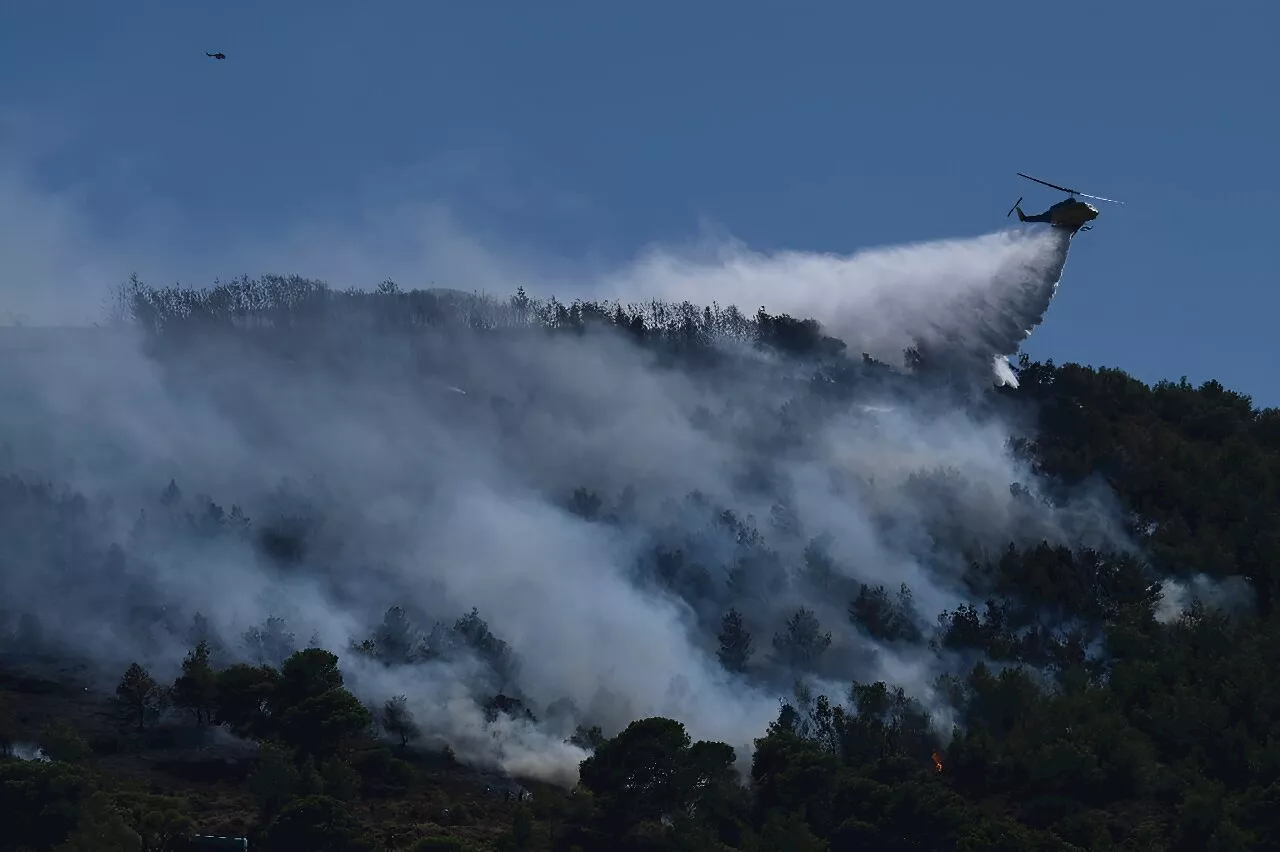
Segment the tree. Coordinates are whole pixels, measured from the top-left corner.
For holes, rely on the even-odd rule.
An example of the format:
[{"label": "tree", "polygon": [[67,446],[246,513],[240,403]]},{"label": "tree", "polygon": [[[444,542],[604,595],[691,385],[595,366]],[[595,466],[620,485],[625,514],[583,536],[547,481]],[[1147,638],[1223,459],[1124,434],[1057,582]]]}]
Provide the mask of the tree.
[{"label": "tree", "polygon": [[318,647],[312,647],[294,653],[287,658],[281,668],[279,680],[274,694],[276,715],[282,715],[290,709],[309,699],[318,697],[329,691],[343,686],[344,680],[338,666],[338,657],[333,653]]},{"label": "tree", "polygon": [[98,791],[91,794],[85,802],[76,827],[64,843],[58,845],[55,852],[145,852],[144,841],[137,831],[130,826],[124,812],[107,792]]},{"label": "tree", "polygon": [[386,611],[383,621],[372,640],[372,651],[375,657],[387,665],[401,665],[416,661],[423,638],[400,606],[393,606]]},{"label": "tree", "polygon": [[482,660],[486,662],[497,677],[499,690],[504,689],[516,678],[517,664],[510,646],[491,632],[488,625],[478,614],[478,610],[473,608],[467,615],[457,620],[453,629],[454,633],[463,644],[473,650]]},{"label": "tree", "polygon": [[773,646],[781,662],[790,669],[809,670],[815,665],[818,659],[832,643],[831,632],[821,633],[820,623],[811,609],[801,607],[788,620],[783,631],[776,634],[773,639]]},{"label": "tree", "polygon": [[140,731],[157,718],[162,710],[165,702],[164,690],[158,685],[145,668],[135,662],[129,666],[116,689],[117,700],[123,711],[126,722],[134,725]]},{"label": "tree", "polygon": [[213,717],[218,705],[218,678],[210,663],[210,645],[202,638],[184,660],[182,667],[183,673],[175,680],[172,691],[174,704],[193,713],[198,726],[202,726]]},{"label": "tree", "polygon": [[[65,840],[78,824],[85,825],[83,815],[88,798],[96,791],[92,777],[82,768],[63,763],[17,760],[0,760],[0,812],[3,816],[4,845],[10,849],[52,849]],[[84,846],[84,852],[93,852],[94,846]],[[90,810],[106,803],[96,802]]]},{"label": "tree", "polygon": [[569,501],[568,510],[575,515],[589,521],[598,520],[603,506],[603,501],[599,494],[586,488],[579,487],[575,489]]},{"label": "tree", "polygon": [[727,670],[738,673],[744,672],[753,650],[751,634],[745,628],[742,615],[736,608],[731,608],[722,618],[722,626],[718,637],[720,644],[718,659]]},{"label": "tree", "polygon": [[493,723],[501,716],[505,716],[511,719],[526,721],[537,725],[537,719],[529,708],[518,698],[499,693],[486,701],[482,706],[483,711],[487,722]]},{"label": "tree", "polygon": [[787,850],[791,852],[828,852],[830,844],[814,835],[809,826],[798,812],[771,811],[765,823],[761,838],[768,849]]},{"label": "tree", "polygon": [[126,822],[142,841],[141,848],[143,852],[172,849],[195,829],[193,821],[187,812],[187,803],[184,798],[142,793],[130,793],[117,796],[117,807],[124,815]]},{"label": "tree", "polygon": [[842,578],[836,562],[829,552],[831,544],[829,536],[823,535],[810,540],[803,551],[804,567],[804,576],[817,592],[822,595],[837,594]]},{"label": "tree", "polygon": [[406,749],[410,741],[419,737],[421,733],[408,706],[407,697],[403,695],[398,695],[385,702],[382,709],[381,722],[384,728],[391,734],[399,738],[401,748]]},{"label": "tree", "polygon": [[678,815],[692,809],[720,786],[733,781],[735,756],[732,748],[722,743],[699,742],[693,745],[681,722],[664,718],[650,718],[633,722],[617,736],[600,744],[580,766],[580,782],[592,792],[613,832],[624,832],[643,821]]},{"label": "tree", "polygon": [[297,648],[297,641],[295,635],[287,629],[285,620],[271,615],[261,627],[252,627],[244,633],[243,640],[252,657],[261,665],[280,666]]},{"label": "tree", "polygon": [[217,705],[213,722],[226,725],[236,734],[243,737],[262,737],[270,732],[272,725],[272,709],[276,704],[276,692],[280,678],[279,672],[268,666],[256,666],[240,663],[228,667],[216,675],[216,687]]},{"label": "tree", "polygon": [[172,478],[161,495],[160,501],[163,506],[171,508],[177,507],[182,498],[182,492],[174,479]]},{"label": "tree", "polygon": [[265,844],[269,849],[290,850],[307,850],[311,852],[372,852],[372,844],[363,838],[360,822],[343,803],[330,797],[316,795],[297,800],[289,804],[272,820],[265,833]]},{"label": "tree", "polygon": [[576,726],[574,733],[567,739],[568,743],[589,751],[596,749],[605,741],[602,730],[599,726],[585,726],[580,724]]},{"label": "tree", "polygon": [[324,757],[337,753],[346,747],[353,736],[366,732],[372,723],[372,716],[366,707],[346,689],[339,686],[289,705],[280,719],[279,735],[284,742],[295,747],[301,755]]},{"label": "tree", "polygon": [[890,600],[887,590],[883,585],[872,587],[865,583],[860,585],[859,593],[849,606],[849,614],[851,621],[876,639],[891,641],[901,640],[912,642],[920,641],[922,634],[916,622],[916,613],[910,589],[906,584],[901,584],[896,603]]},{"label": "tree", "polygon": [[260,746],[256,767],[247,779],[247,789],[257,804],[260,820],[269,823],[302,789],[302,777],[297,767],[293,765],[284,749],[273,743],[264,743]]},{"label": "tree", "polygon": [[194,647],[203,642],[207,644],[209,664],[216,669],[224,657],[226,650],[224,643],[211,622],[201,612],[196,612],[193,617],[191,626],[187,632],[187,642]]},{"label": "tree", "polygon": [[321,761],[318,775],[324,795],[330,796],[341,801],[349,802],[358,798],[361,787],[361,776],[349,763],[342,759],[334,757]]}]

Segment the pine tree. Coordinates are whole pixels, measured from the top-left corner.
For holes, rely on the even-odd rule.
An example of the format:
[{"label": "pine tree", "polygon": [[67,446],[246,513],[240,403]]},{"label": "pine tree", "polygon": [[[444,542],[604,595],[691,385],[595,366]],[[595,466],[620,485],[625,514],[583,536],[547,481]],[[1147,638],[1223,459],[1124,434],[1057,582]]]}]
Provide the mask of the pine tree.
[{"label": "pine tree", "polygon": [[158,715],[163,705],[164,692],[145,668],[135,662],[129,666],[116,690],[116,696],[128,722],[135,725],[140,732],[145,727],[146,723]]},{"label": "pine tree", "polygon": [[719,634],[720,647],[718,657],[722,665],[730,671],[741,673],[745,670],[753,650],[751,634],[745,629],[742,614],[732,607],[722,618],[722,628]]},{"label": "pine tree", "polygon": [[420,736],[420,731],[407,705],[407,698],[403,695],[398,695],[387,701],[382,708],[382,726],[393,735],[399,737],[401,748],[407,748],[409,741]]},{"label": "pine tree", "polygon": [[210,663],[210,650],[209,643],[202,639],[186,657],[182,666],[183,674],[176,679],[173,689],[173,699],[176,706],[192,711],[196,717],[197,725],[202,726],[212,718],[217,703],[217,682],[216,673]]},{"label": "pine tree", "polygon": [[801,607],[786,623],[785,630],[776,634],[773,639],[773,646],[783,664],[796,669],[810,669],[833,642],[831,632],[822,633],[820,623],[812,609]]}]

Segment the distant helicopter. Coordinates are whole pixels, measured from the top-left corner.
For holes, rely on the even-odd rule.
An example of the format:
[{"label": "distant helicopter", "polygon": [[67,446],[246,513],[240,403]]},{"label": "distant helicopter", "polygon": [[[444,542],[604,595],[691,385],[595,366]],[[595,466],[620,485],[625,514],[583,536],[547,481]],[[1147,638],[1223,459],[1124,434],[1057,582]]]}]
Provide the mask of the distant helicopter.
[{"label": "distant helicopter", "polygon": [[220,60],[226,59],[226,54],[221,52],[213,53],[208,53],[207,51],[206,56]]},{"label": "distant helicopter", "polygon": [[1099,210],[1091,204],[1077,199],[1076,195],[1112,203],[1123,204],[1124,202],[1099,196],[1086,194],[1021,173],[1016,173],[1021,177],[1067,193],[1073,197],[1054,204],[1044,213],[1028,216],[1020,209],[1021,197],[1009,211],[1007,217],[1017,211],[1020,221],[1049,223],[1052,227],[1068,230],[1073,237],[1080,230],[1090,230],[1093,226],[1086,224],[1099,216]]}]

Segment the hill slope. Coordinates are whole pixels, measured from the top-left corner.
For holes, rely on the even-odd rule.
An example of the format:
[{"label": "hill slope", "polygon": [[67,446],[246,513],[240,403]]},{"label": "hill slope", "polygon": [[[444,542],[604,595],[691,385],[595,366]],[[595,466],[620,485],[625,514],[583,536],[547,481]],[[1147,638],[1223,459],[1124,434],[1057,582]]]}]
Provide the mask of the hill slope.
[{"label": "hill slope", "polygon": [[[3,559],[5,732],[27,759],[38,742],[55,761],[6,760],[5,813],[24,814],[0,848],[51,848],[67,839],[99,849],[157,848],[192,829],[252,835],[266,849],[400,848],[450,833],[458,843],[419,848],[594,849],[1262,849],[1273,827],[1277,695],[1266,677],[1274,652],[1280,416],[1216,384],[1144,386],[1119,371],[1020,362],[1017,388],[995,388],[967,352],[925,340],[891,364],[852,352],[812,320],[657,302],[638,307],[424,292],[335,293],[311,280],[264,277],[201,291],[131,289],[132,325],[44,348],[27,339],[4,381]],[[535,795],[507,797],[510,776]]]}]

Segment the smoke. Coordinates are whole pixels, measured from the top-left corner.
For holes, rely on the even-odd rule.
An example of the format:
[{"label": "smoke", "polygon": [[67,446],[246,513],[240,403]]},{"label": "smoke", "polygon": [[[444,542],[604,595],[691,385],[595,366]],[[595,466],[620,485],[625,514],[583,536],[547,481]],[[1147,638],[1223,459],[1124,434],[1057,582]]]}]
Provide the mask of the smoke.
[{"label": "smoke", "polygon": [[1070,238],[1065,231],[1046,228],[1002,231],[973,238],[935,241],[867,250],[848,256],[799,252],[760,253],[732,241],[699,246],[683,253],[655,248],[635,264],[607,278],[605,291],[618,298],[641,298],[768,307],[771,311],[820,320],[827,332],[884,361],[898,364],[906,348],[946,349],[949,358],[971,357],[990,363],[995,356],[997,376],[1004,384],[1017,384],[1004,356],[1013,354],[1043,318],[1054,295],[1065,264]]},{"label": "smoke", "polygon": [[[462,225],[447,208],[433,202],[380,204],[375,200],[351,213],[353,221],[333,222],[321,218],[290,221],[263,234],[257,231],[203,239],[200,228],[164,199],[150,194],[146,181],[128,181],[126,185],[73,184],[52,189],[36,181],[47,154],[43,142],[15,150],[4,143],[14,136],[14,125],[0,112],[0,295],[0,326],[92,325],[112,306],[113,288],[133,271],[151,283],[206,282],[220,274],[267,270],[305,270],[337,287],[365,287],[387,278],[422,282],[463,282],[466,288],[506,291],[522,280],[532,288],[555,286],[560,293],[588,287],[595,277],[581,265],[503,245],[500,250]],[[116,233],[105,234],[90,210],[107,206]],[[116,193],[129,197],[128,205],[119,205]]]},{"label": "smoke", "polygon": [[[875,638],[849,620],[848,605],[862,583],[912,591],[909,617],[923,636],[940,611],[968,600],[962,574],[975,550],[1001,548],[1011,540],[1124,545],[1115,512],[1095,493],[1051,507],[1033,476],[1006,450],[1013,428],[989,411],[957,406],[894,373],[870,371],[832,396],[813,373],[754,350],[744,315],[718,309],[705,329],[720,357],[698,369],[682,370],[618,332],[546,335],[507,301],[391,293],[373,313],[332,296],[333,308],[256,335],[224,324],[154,347],[133,328],[4,330],[0,437],[13,478],[5,484],[0,584],[14,642],[51,642],[97,659],[106,682],[137,658],[161,678],[176,674],[197,611],[224,640],[226,658],[256,660],[264,644],[243,640],[246,631],[282,617],[296,647],[315,640],[339,654],[351,688],[372,705],[403,693],[421,724],[469,761],[571,784],[585,751],[565,741],[577,725],[601,725],[608,734],[645,715],[668,715],[684,721],[694,737],[727,741],[745,758],[799,675],[827,683],[886,679],[932,702],[932,681],[948,664],[917,641]],[[731,242],[689,251],[656,249],[591,283],[592,293],[622,300],[731,305],[820,320],[824,332],[897,368],[908,347],[948,364],[998,366],[1043,318],[1061,274],[1068,244],[1060,232],[1028,230],[867,251],[849,257],[793,252],[765,255]],[[509,656],[470,645],[431,659],[383,664],[348,650],[372,634],[391,606],[402,606],[424,637],[449,628],[474,607]],[[729,673],[716,657],[721,618],[732,607],[742,613],[756,650],[745,673]],[[810,660],[784,640],[799,610],[810,613],[831,646]],[[378,325],[377,314],[421,309],[460,317],[410,328]],[[484,702],[498,691],[519,695],[538,720],[485,714]],[[552,273],[533,267],[512,279],[546,291]],[[704,322],[706,314],[675,305],[666,316]],[[515,263],[498,257],[481,264],[486,277]],[[263,554],[266,533],[295,549]]]},{"label": "smoke", "polygon": [[128,265],[120,250],[88,235],[81,213],[74,200],[63,195],[36,193],[20,174],[20,165],[0,161],[0,192],[5,200],[0,205],[0,256],[5,258],[0,274],[0,324],[48,323],[52,321],[85,322],[102,308],[103,282],[117,280]]},{"label": "smoke", "polygon": [[1167,577],[1161,581],[1162,596],[1154,615],[1159,622],[1167,624],[1174,622],[1188,612],[1194,603],[1198,602],[1211,609],[1219,609],[1234,613],[1251,610],[1255,602],[1255,592],[1243,577],[1233,576],[1216,580],[1204,574],[1195,574],[1186,578]]},{"label": "smoke", "polygon": [[36,744],[27,742],[19,742],[11,745],[9,749],[10,755],[16,759],[31,762],[48,762],[49,759],[42,749]]}]

